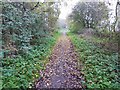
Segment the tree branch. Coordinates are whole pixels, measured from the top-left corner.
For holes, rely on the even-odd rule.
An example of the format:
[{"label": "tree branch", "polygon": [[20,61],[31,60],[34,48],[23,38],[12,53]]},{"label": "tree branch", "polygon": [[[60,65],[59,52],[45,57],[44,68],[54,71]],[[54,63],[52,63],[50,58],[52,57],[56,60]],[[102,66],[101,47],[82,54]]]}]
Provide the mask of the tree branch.
[{"label": "tree branch", "polygon": [[37,2],[37,3],[32,9],[28,10],[31,11],[38,7],[39,6],[39,2]]}]

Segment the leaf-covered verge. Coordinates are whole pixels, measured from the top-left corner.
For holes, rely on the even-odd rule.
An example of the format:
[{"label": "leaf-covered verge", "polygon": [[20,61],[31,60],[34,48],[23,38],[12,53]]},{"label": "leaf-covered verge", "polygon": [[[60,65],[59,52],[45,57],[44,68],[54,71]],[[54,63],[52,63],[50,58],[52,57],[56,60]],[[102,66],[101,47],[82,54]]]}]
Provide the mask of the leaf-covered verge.
[{"label": "leaf-covered verge", "polygon": [[19,55],[15,58],[3,58],[5,59],[1,60],[2,64],[2,84],[3,82],[2,88],[21,88],[22,90],[22,88],[26,89],[24,88],[29,88],[33,87],[33,85],[34,81],[40,77],[39,73],[39,69],[40,70],[44,69],[44,67],[47,61],[48,61],[48,57],[50,56],[51,52],[51,50],[60,34],[58,33],[60,32],[55,32],[53,36],[50,36],[50,35],[47,37],[40,38],[40,40],[44,40],[45,42],[38,46],[33,46],[31,50],[26,54],[22,56]]},{"label": "leaf-covered verge", "polygon": [[120,82],[119,75],[120,75],[118,65],[118,53],[106,52],[104,49],[100,48],[93,43],[92,42],[88,42],[86,39],[82,38],[81,39],[78,35],[74,34],[69,34],[70,37],[72,42],[74,45],[80,57],[80,63],[81,61],[83,65],[82,72],[83,72],[86,79],[86,83],[85,83],[87,86],[87,88],[113,88],[118,89],[120,88],[120,84],[119,80]]}]

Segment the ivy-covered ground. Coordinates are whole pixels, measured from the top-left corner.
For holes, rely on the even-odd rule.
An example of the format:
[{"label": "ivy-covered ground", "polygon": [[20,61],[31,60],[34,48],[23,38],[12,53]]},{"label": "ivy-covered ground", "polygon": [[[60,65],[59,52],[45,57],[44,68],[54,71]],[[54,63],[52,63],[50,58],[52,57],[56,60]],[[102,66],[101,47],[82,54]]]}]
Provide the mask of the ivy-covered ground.
[{"label": "ivy-covered ground", "polygon": [[119,89],[120,87],[120,81],[119,77],[120,73],[117,71],[119,71],[118,60],[118,53],[113,52],[109,52],[105,50],[104,49],[97,46],[92,42],[90,42],[83,37],[81,37],[78,35],[69,33],[69,35],[71,39],[71,40],[74,45],[79,56],[79,60],[80,64],[82,61],[83,66],[82,69],[82,73],[84,74],[86,81],[84,84],[88,87],[86,88],[108,88],[106,89],[111,88],[109,89],[114,88],[115,88]]},{"label": "ivy-covered ground", "polygon": [[40,77],[39,70],[43,70],[45,65],[48,60],[49,55],[50,57],[51,51],[53,47],[56,42],[57,38],[59,37],[60,33],[56,31],[53,35],[54,36],[50,36],[50,35],[46,37],[40,38],[41,41],[44,41],[44,44],[43,42],[38,46],[33,46],[32,49],[29,50],[27,54],[21,56],[19,55],[15,58],[3,58],[5,59],[1,60],[2,64],[2,88],[20,88],[18,89],[27,88],[32,88],[34,86],[34,82]]}]

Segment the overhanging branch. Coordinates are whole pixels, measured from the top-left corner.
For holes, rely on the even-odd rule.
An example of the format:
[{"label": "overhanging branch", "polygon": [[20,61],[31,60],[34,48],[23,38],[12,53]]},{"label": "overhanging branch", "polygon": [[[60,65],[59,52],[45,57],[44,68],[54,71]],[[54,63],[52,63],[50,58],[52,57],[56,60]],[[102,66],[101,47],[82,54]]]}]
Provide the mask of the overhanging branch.
[{"label": "overhanging branch", "polygon": [[31,11],[38,7],[39,6],[39,2],[37,2],[37,3],[32,9],[28,10]]}]

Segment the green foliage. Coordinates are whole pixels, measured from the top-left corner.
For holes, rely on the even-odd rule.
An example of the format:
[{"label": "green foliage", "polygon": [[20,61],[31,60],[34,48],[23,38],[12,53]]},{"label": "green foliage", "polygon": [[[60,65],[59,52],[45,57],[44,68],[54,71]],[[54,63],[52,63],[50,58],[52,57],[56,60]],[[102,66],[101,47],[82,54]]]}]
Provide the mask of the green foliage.
[{"label": "green foliage", "polygon": [[69,28],[71,32],[76,33],[82,33],[84,31],[82,29],[84,28],[84,24],[82,22],[80,23],[75,22],[77,23],[73,22],[72,22],[71,21],[70,26]]},{"label": "green foliage", "polygon": [[29,50],[25,55],[21,56],[20,55],[15,58],[6,58],[2,60],[2,76],[3,84],[3,88],[32,88],[33,86],[34,81],[40,77],[39,72],[39,70],[42,70],[46,67],[44,67],[47,61],[50,54],[51,54],[51,50],[57,39],[59,35],[58,31],[57,33],[56,31],[54,34],[54,38],[53,36],[49,36],[41,39],[47,43],[42,43],[41,45],[32,47],[33,48]]},{"label": "green foliage", "polygon": [[[38,39],[41,38],[45,38],[43,37],[49,36],[49,33],[54,32],[55,28],[56,30],[56,26],[55,24],[57,20],[59,15],[58,10],[59,12],[58,7],[52,7],[51,9],[51,5],[55,5],[55,3],[47,3],[41,4],[43,3],[39,3],[39,11],[35,11],[30,9],[29,7],[32,7],[36,5],[31,6],[32,4],[36,4],[34,3],[29,3],[21,2],[13,3],[15,2],[10,3],[6,2],[2,2],[4,3],[1,3],[2,7],[2,13],[1,15],[3,20],[2,21],[2,30],[3,40],[2,40],[4,44],[3,46],[4,48],[9,46],[8,43],[13,45],[13,43],[16,49],[17,49],[19,54],[23,53],[27,53],[32,47],[32,45],[38,45],[44,42],[42,39]],[[43,11],[47,9],[50,11]],[[58,14],[55,16],[56,12]]]},{"label": "green foliage", "polygon": [[94,43],[90,42],[89,42],[83,38],[81,38],[78,36],[73,34],[69,34],[76,48],[76,49],[80,56],[80,59],[83,63],[83,68],[82,73],[83,71],[86,79],[86,84],[88,88],[120,88],[119,79],[119,77],[118,77],[120,73],[117,71],[119,71],[118,66],[119,68],[118,63],[118,53],[115,53],[107,52],[94,45]]},{"label": "green foliage", "polygon": [[[2,34],[2,46],[3,48],[2,53],[4,53],[4,57],[2,61],[2,72],[3,88],[30,88],[33,86],[33,82],[39,77],[40,77],[39,72],[40,69],[44,69],[44,66],[51,52],[51,49],[53,45],[54,45],[56,40],[59,35],[57,31],[55,32],[56,27],[55,22],[56,24],[59,14],[59,10],[56,3],[46,2],[47,3],[37,2],[11,2],[1,2],[0,4],[2,7],[2,15],[1,13],[2,19],[2,25],[0,25],[1,26]],[[53,36],[51,35],[52,33],[53,35]],[[47,10],[48,8],[48,12]]]},{"label": "green foliage", "polygon": [[111,26],[109,24],[110,20],[109,22],[109,16],[108,18],[109,12],[108,6],[104,3],[106,2],[78,2],[73,8],[72,12],[69,16],[68,20],[70,25],[69,27],[72,32],[77,33],[81,33],[85,30],[80,28],[91,28],[101,32],[102,31],[111,31],[107,29],[109,28],[110,30]]}]

